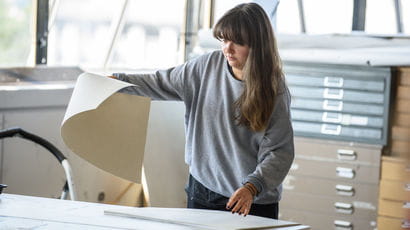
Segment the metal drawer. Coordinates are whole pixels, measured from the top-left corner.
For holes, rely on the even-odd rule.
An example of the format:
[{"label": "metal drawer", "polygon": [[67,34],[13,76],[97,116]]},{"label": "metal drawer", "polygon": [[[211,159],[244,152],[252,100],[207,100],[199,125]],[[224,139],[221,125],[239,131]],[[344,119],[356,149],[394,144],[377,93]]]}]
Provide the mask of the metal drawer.
[{"label": "metal drawer", "polygon": [[293,128],[296,134],[304,135],[309,134],[314,137],[332,136],[337,137],[342,137],[351,139],[355,139],[358,141],[365,141],[370,143],[379,141],[383,137],[382,128],[371,128],[353,127],[334,124],[320,123],[305,122],[301,121],[292,120]]},{"label": "metal drawer", "polygon": [[374,93],[362,91],[357,91],[340,89],[330,88],[313,88],[297,86],[291,86],[290,91],[292,96],[297,97],[317,99],[329,99],[345,101],[356,102],[368,103],[383,104],[384,102],[384,93]]},{"label": "metal drawer", "polygon": [[334,112],[309,111],[305,110],[293,109],[291,111],[292,119],[295,120],[303,121],[331,123],[349,126],[359,126],[368,127],[383,128],[384,123],[382,118],[378,117],[364,116],[344,113]]},{"label": "metal drawer", "polygon": [[378,184],[379,180],[379,167],[372,166],[366,165],[343,163],[326,161],[327,160],[316,160],[315,158],[295,155],[296,157],[292,165],[289,174],[294,175],[309,176],[321,178],[334,179],[343,182],[365,183],[369,183]]},{"label": "metal drawer", "polygon": [[284,69],[287,80],[292,96],[292,102],[291,106],[296,136],[315,137],[356,142],[379,144],[385,145],[387,142],[389,114],[391,69],[387,67],[354,66],[350,65],[289,62],[285,62]]},{"label": "metal drawer", "polygon": [[291,85],[309,86],[318,87],[318,86],[339,88],[350,89],[362,90],[371,91],[384,92],[385,86],[383,79],[375,80],[364,80],[351,78],[340,76],[311,76],[296,74],[287,74],[286,77],[288,84]]},{"label": "metal drawer", "polygon": [[304,194],[293,192],[286,191],[282,195],[282,199],[280,203],[281,208],[290,209],[294,209],[302,211],[307,211],[320,214],[347,216],[358,218],[365,220],[377,220],[377,206],[372,203],[370,203],[359,201],[352,201],[349,199],[345,199],[341,197],[331,197],[314,195],[308,194]]},{"label": "metal drawer", "polygon": [[336,199],[341,197],[350,202],[357,201],[370,203],[376,205],[378,201],[378,185],[374,184],[360,183],[354,183],[343,181],[343,182],[336,180],[324,179],[298,175],[289,174],[285,179],[283,183],[283,187],[284,193],[293,192],[323,196],[332,197]]},{"label": "metal drawer", "polygon": [[294,141],[295,145],[295,150],[296,156],[311,156],[319,159],[324,158],[328,160],[340,162],[363,164],[376,166],[380,166],[380,159],[382,148],[382,146],[378,145],[372,145],[338,141],[326,140],[315,139],[311,138],[295,137]]},{"label": "metal drawer", "polygon": [[292,221],[305,224],[311,226],[312,229],[317,230],[374,230],[376,227],[376,220],[366,220],[349,216],[340,216],[325,214],[318,213],[309,211],[303,211],[291,209],[283,208],[281,206],[279,213],[279,219],[284,220]]},{"label": "metal drawer", "polygon": [[355,114],[383,116],[384,110],[384,106],[382,105],[346,102],[338,100],[329,100],[301,98],[292,97],[291,108],[294,109],[304,109],[324,111],[332,111]]}]

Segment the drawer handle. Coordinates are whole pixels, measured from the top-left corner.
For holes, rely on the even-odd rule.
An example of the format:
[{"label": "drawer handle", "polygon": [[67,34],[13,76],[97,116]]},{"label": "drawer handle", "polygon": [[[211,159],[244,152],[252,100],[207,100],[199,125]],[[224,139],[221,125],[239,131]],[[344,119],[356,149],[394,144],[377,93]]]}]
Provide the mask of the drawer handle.
[{"label": "drawer handle", "polygon": [[338,195],[345,196],[353,196],[355,192],[354,188],[351,186],[343,185],[339,185],[339,184],[335,186],[336,192]]},{"label": "drawer handle", "polygon": [[343,107],[343,101],[324,100],[323,103],[323,109],[326,110],[338,111],[342,111]]},{"label": "drawer handle", "polygon": [[335,89],[325,88],[323,93],[323,97],[326,98],[332,99],[336,99],[340,100],[343,99],[344,92],[343,89]]},{"label": "drawer handle", "polygon": [[410,221],[408,220],[403,220],[402,223],[401,227],[405,229],[410,229]]},{"label": "drawer handle", "polygon": [[322,124],[321,129],[321,133],[325,134],[336,135],[340,135],[341,131],[341,125],[334,125]]},{"label": "drawer handle", "polygon": [[337,167],[336,170],[337,176],[339,177],[353,179],[355,176],[355,171],[352,169],[351,168]]},{"label": "drawer handle", "polygon": [[351,230],[353,229],[353,227],[352,223],[347,221],[335,220],[334,223],[334,225],[336,229]]},{"label": "drawer handle", "polygon": [[344,79],[339,77],[325,77],[324,80],[324,86],[329,87],[342,87],[344,82]]},{"label": "drawer handle", "polygon": [[404,202],[402,208],[409,209],[410,209],[410,202]]},{"label": "drawer handle", "polygon": [[342,114],[338,113],[332,113],[324,112],[322,117],[322,121],[324,122],[341,123],[342,121]]},{"label": "drawer handle", "polygon": [[354,210],[353,206],[352,204],[337,202],[335,203],[334,204],[335,209],[336,207],[336,212],[346,214],[352,214]]},{"label": "drawer handle", "polygon": [[343,160],[355,160],[357,159],[357,155],[355,151],[353,150],[339,149],[337,150],[338,158],[338,159]]},{"label": "drawer handle", "polygon": [[406,183],[404,187],[405,191],[410,191],[410,184],[408,183],[407,185]]}]

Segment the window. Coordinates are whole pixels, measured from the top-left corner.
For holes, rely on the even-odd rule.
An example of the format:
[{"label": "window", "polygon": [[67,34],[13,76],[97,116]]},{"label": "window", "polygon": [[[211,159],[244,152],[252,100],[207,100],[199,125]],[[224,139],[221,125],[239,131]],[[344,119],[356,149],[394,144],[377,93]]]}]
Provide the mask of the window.
[{"label": "window", "polygon": [[[353,10],[353,0],[302,0],[303,5],[304,19],[307,34],[343,33],[351,33],[352,28]],[[398,34],[397,27],[395,7],[393,0],[377,0],[379,1],[368,0],[366,3],[366,11],[365,32],[369,34]],[[278,10],[277,27],[279,33],[293,34],[297,34],[302,32],[299,16],[298,0],[282,0],[279,5]],[[410,28],[410,1],[400,0],[401,7],[403,30],[403,34],[410,34]]]},{"label": "window", "polygon": [[[396,13],[395,5],[393,0],[385,0],[383,1],[367,1],[366,14],[366,26],[365,30],[367,33],[380,34],[394,34],[399,33],[397,28]],[[401,0],[400,2],[401,6],[402,22],[403,29],[402,33],[406,34],[410,34],[410,1],[406,0]]]},{"label": "window", "polygon": [[99,67],[103,66],[106,53],[110,41],[109,37],[110,28],[113,19],[120,9],[122,1],[114,0],[107,0],[103,1],[95,0],[60,0],[54,21],[50,21],[52,24],[49,31],[48,56],[48,65],[78,65],[90,67]]},{"label": "window", "polygon": [[0,5],[0,66],[19,66],[34,65],[34,52],[31,53],[34,36],[34,24],[32,23],[33,15],[33,0],[1,0]]},{"label": "window", "polygon": [[219,0],[215,1],[214,10],[214,23],[216,23],[218,19],[222,17],[225,12],[237,5],[245,2],[249,2],[250,1],[242,0]]},{"label": "window", "polygon": [[278,33],[289,34],[297,34],[301,33],[301,28],[299,16],[299,12],[297,2],[297,0],[284,0],[286,1],[281,0],[278,6],[277,15],[277,31]]},{"label": "window", "polygon": [[403,29],[405,34],[410,34],[410,1],[408,0],[402,0],[401,3],[402,8],[403,22]]},{"label": "window", "polygon": [[178,41],[184,13],[184,1],[152,0],[148,1],[138,0],[107,0],[103,1],[97,0],[60,0],[54,23],[50,30],[49,37],[48,60],[49,65],[78,65],[89,68],[115,67],[120,68],[154,68],[168,67],[176,64],[178,59]]},{"label": "window", "polygon": [[185,0],[153,0],[147,1],[139,0],[130,1],[130,2],[125,14],[125,21],[123,29],[115,46],[110,66],[115,67],[140,68],[148,69],[157,68],[165,68],[175,66],[178,62],[180,55],[179,50],[179,39],[183,23]]},{"label": "window", "polygon": [[350,33],[352,28],[353,6],[353,0],[334,0],[330,1],[328,0],[304,0],[305,15],[306,25],[306,29],[307,33],[312,34],[340,33]]},{"label": "window", "polygon": [[395,34],[397,29],[396,24],[395,14],[394,1],[392,0],[388,1],[384,0],[385,1],[367,1],[366,9],[366,13],[365,32],[373,34]]}]

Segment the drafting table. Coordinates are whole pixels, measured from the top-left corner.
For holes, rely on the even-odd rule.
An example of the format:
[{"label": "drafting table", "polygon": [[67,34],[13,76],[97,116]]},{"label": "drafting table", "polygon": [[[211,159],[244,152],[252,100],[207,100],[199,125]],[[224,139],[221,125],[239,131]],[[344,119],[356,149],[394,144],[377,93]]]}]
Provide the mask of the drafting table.
[{"label": "drafting table", "polygon": [[[93,230],[112,229],[209,229],[213,229],[184,224],[173,224],[159,221],[103,214],[107,210],[120,210],[124,211],[141,210],[145,210],[149,213],[153,213],[153,210],[161,210],[167,212],[172,216],[175,210],[190,212],[191,209],[153,208],[142,208],[113,205],[85,202],[64,200],[9,194],[0,194],[0,229],[72,229],[76,230],[81,229]],[[310,229],[309,227],[291,222],[293,226],[281,227],[276,227],[271,229],[290,230],[299,230]],[[271,220],[281,225],[290,222]],[[240,216],[240,218],[246,219],[247,217]],[[207,218],[206,213],[203,218]],[[194,209],[199,212],[201,210]],[[222,212],[231,214],[229,212]],[[270,220],[265,218],[261,219]]]}]

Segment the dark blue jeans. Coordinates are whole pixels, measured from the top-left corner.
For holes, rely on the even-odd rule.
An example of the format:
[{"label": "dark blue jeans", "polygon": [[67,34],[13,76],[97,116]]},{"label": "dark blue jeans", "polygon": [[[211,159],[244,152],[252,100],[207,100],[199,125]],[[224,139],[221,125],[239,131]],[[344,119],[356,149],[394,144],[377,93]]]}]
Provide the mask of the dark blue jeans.
[{"label": "dark blue jeans", "polygon": [[[187,208],[204,209],[230,211],[226,209],[226,205],[229,199],[228,197],[223,196],[208,189],[190,175],[188,183],[185,189],[187,196]],[[251,209],[249,214],[252,215],[271,218],[276,219],[278,218],[279,207],[278,203],[274,203],[270,204],[252,204]]]}]

